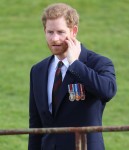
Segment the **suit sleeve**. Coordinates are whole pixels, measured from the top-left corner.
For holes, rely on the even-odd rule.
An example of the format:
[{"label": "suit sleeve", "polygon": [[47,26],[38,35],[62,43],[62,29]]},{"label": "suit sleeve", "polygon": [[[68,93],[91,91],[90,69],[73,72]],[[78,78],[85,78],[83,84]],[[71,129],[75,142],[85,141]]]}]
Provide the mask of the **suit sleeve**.
[{"label": "suit sleeve", "polygon": [[[29,104],[29,127],[32,128],[39,128],[43,127],[41,126],[41,122],[40,117],[38,113],[35,101],[33,89],[33,77],[32,75],[33,69],[31,69],[30,78],[30,89]],[[41,141],[42,135],[38,134],[37,135],[35,134],[30,134],[29,137],[28,146],[28,150],[41,150]]]},{"label": "suit sleeve", "polygon": [[117,87],[116,88],[116,83],[115,72],[113,64],[110,59],[104,57],[100,57],[95,63],[94,67],[90,67],[91,65],[84,64],[84,63],[78,60],[77,60],[71,64],[68,70],[70,71],[74,78],[75,78],[80,82],[84,84],[86,91],[106,102],[107,101],[108,101],[115,95]]}]

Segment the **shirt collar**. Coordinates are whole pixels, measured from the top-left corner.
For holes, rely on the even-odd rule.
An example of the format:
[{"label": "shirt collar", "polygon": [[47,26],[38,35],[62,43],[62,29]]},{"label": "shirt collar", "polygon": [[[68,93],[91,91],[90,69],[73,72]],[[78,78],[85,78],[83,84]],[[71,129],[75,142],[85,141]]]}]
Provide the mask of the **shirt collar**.
[{"label": "shirt collar", "polygon": [[[60,61],[56,55],[54,57],[54,67],[56,70],[58,62]],[[63,58],[65,59],[61,60],[65,66],[67,68],[68,68],[70,64],[69,63],[67,59],[68,58]]]}]

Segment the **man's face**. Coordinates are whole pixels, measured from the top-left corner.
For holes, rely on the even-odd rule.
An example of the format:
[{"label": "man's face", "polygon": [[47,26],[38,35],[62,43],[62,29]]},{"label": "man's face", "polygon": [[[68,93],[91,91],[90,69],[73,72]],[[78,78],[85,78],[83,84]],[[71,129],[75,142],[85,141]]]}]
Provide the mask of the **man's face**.
[{"label": "man's face", "polygon": [[50,49],[52,53],[52,54],[57,55],[58,58],[60,59],[64,59],[66,57],[67,45],[65,41],[68,38],[66,37],[73,38],[74,34],[73,33],[73,29],[68,28],[65,20],[64,17],[62,17],[60,18],[48,20],[47,21],[46,23],[45,34],[48,46]]}]

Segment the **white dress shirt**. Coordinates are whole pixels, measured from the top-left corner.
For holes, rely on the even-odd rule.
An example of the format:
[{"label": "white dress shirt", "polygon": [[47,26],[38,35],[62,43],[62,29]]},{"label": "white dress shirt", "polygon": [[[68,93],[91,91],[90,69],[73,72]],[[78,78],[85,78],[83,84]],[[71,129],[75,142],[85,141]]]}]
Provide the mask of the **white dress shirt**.
[{"label": "white dress shirt", "polygon": [[[54,58],[51,63],[48,70],[48,84],[47,89],[48,97],[48,101],[49,111],[52,112],[52,91],[54,82],[55,74],[57,67],[58,62],[61,61],[56,57],[58,56],[54,56]],[[69,62],[68,62],[67,58],[66,58],[62,60],[63,64],[64,64],[61,69],[62,77],[62,82],[64,78],[67,70],[69,66]]]}]

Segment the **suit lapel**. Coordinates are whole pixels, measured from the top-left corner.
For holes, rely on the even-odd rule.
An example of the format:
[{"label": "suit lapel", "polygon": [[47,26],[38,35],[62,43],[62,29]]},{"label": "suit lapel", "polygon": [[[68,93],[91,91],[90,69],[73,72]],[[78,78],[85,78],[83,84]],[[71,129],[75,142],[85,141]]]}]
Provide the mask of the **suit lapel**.
[{"label": "suit lapel", "polygon": [[39,72],[38,75],[39,75],[37,81],[38,81],[37,84],[37,88],[39,100],[39,106],[43,106],[39,108],[43,109],[43,111],[47,111],[49,110],[48,103],[48,96],[47,91],[48,77],[48,71],[49,65],[53,57],[49,57],[49,58],[42,62],[41,67],[41,69],[37,72]]},{"label": "suit lapel", "polygon": [[67,71],[64,79],[59,92],[57,101],[58,101],[56,109],[55,114],[56,115],[60,105],[65,96],[68,92],[68,84],[75,82],[74,81],[74,80],[71,76],[69,71]]}]

